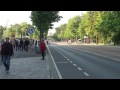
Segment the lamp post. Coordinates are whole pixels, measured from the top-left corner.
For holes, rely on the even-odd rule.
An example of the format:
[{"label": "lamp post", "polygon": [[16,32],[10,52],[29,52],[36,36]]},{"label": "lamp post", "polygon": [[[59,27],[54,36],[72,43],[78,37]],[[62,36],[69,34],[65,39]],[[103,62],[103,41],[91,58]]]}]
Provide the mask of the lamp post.
[{"label": "lamp post", "polygon": [[6,25],[6,29],[7,33],[6,31],[8,37],[8,21],[10,20],[7,20]]}]

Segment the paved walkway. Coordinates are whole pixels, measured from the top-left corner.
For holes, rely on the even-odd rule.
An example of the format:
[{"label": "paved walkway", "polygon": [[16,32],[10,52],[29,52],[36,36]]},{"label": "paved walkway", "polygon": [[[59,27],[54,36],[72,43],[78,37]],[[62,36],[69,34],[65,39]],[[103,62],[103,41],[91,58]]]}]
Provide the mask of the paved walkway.
[{"label": "paved walkway", "polygon": [[9,73],[6,73],[5,68],[2,64],[0,67],[0,79],[50,79],[50,75],[48,62],[46,58],[46,60],[41,60],[41,57],[28,57],[26,58],[17,58],[11,59],[11,63],[10,63],[11,65]]},{"label": "paved walkway", "polygon": [[[79,43],[81,44],[75,43],[70,44],[73,45],[95,45],[96,47],[96,43],[89,44],[85,43]],[[71,45],[66,43],[66,42],[52,42],[53,44],[64,45]],[[116,47],[120,48],[120,46],[118,45],[115,46],[111,45],[105,45],[100,43],[100,44],[97,45],[99,46],[103,46],[112,47]]]},{"label": "paved walkway", "polygon": [[[66,42],[52,42],[53,44],[64,45],[97,45],[95,43],[91,44],[82,43],[78,44],[79,43],[73,43],[69,44]],[[102,45],[104,44],[100,44],[98,45]]]}]

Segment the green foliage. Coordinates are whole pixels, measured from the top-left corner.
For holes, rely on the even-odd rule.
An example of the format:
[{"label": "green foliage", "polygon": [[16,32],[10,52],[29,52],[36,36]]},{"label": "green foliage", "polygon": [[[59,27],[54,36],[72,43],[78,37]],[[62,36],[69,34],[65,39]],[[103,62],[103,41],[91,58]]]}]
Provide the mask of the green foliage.
[{"label": "green foliage", "polygon": [[74,17],[70,19],[69,19],[65,33],[65,37],[68,38],[77,38],[78,36],[78,32],[79,24],[81,21],[81,20],[80,16],[76,16]]},{"label": "green foliage", "polygon": [[35,31],[33,35],[32,36],[33,39],[39,39],[39,34],[40,36],[39,30],[35,29]]},{"label": "green foliage", "polygon": [[0,36],[2,36],[4,31],[6,30],[6,27],[0,26]]},{"label": "green foliage", "polygon": [[[85,35],[89,36],[87,37],[89,38],[95,41],[96,41],[96,38],[99,38],[99,43],[102,43],[107,44],[111,42],[112,43],[114,43],[114,45],[120,44],[120,11],[88,11],[88,12],[84,14],[81,16],[77,16],[69,19],[68,23],[67,24],[66,31],[65,29],[63,36],[64,34],[64,38],[72,38],[79,37],[83,40]],[[59,30],[61,29],[57,30],[55,34],[56,36],[57,37],[61,37],[62,35],[60,34],[61,30]]]},{"label": "green foliage", "polygon": [[58,37],[57,33],[56,33],[50,38],[53,38],[58,41],[60,40]]},{"label": "green foliage", "polygon": [[[28,29],[32,29],[35,30],[35,28],[31,25],[25,22],[20,23],[22,24],[16,24],[12,25],[9,27],[8,27],[7,31],[5,27],[4,29],[5,29],[3,33],[3,37],[7,37],[5,36],[11,37],[12,34],[16,35],[15,36],[15,38],[23,38],[23,36],[26,37],[24,36],[28,37],[28,36],[32,38],[33,34],[29,34],[27,31]],[[37,35],[38,35],[39,38],[39,34],[34,33]],[[38,31],[38,30],[37,29],[37,31]]]},{"label": "green foliage", "polygon": [[60,20],[61,16],[57,15],[59,14],[59,11],[32,11],[31,13],[31,17],[30,17],[33,23],[33,25],[35,25],[37,27],[41,34],[40,37],[40,41],[42,37],[43,39],[43,35],[46,31],[47,34],[48,30],[48,29],[52,29],[53,24],[51,23],[56,22],[58,22]]}]

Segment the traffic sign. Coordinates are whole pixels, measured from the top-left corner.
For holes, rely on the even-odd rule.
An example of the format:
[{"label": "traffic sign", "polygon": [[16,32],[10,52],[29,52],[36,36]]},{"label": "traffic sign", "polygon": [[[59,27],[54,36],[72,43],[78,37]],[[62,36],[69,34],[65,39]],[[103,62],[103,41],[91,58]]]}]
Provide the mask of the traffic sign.
[{"label": "traffic sign", "polygon": [[33,29],[29,29],[28,32],[28,33],[33,34],[34,32],[34,30]]}]

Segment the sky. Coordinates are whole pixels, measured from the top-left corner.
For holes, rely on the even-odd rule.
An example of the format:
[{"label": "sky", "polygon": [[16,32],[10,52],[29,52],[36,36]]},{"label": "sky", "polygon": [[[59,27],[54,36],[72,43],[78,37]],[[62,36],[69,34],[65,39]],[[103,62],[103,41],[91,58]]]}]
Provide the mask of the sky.
[{"label": "sky", "polygon": [[29,18],[31,14],[31,11],[0,11],[0,25],[4,26],[8,26],[8,27],[12,24],[17,24],[15,23],[19,24],[23,22],[28,22],[26,23],[32,24],[31,19]]},{"label": "sky", "polygon": [[[17,24],[15,23],[19,24],[23,22],[28,22],[26,23],[32,24],[31,19],[29,18],[31,14],[31,11],[0,11],[0,25],[9,27],[11,24]],[[54,24],[53,29],[51,29],[50,28],[49,33],[55,33],[55,28],[61,26],[59,25],[67,23],[69,19],[75,16],[80,15],[83,13],[87,12],[85,11],[61,11],[60,10],[59,15],[63,17],[64,18],[60,18],[62,19],[58,22],[52,24]]]},{"label": "sky", "polygon": [[50,28],[49,33],[55,33],[55,28],[60,26],[61,24],[65,24],[66,23],[67,25],[68,20],[73,17],[79,15],[80,16],[85,13],[87,12],[85,11],[60,11],[59,15],[63,17],[64,18],[60,18],[62,19],[58,22],[55,22],[54,25],[53,29],[51,29]]}]

